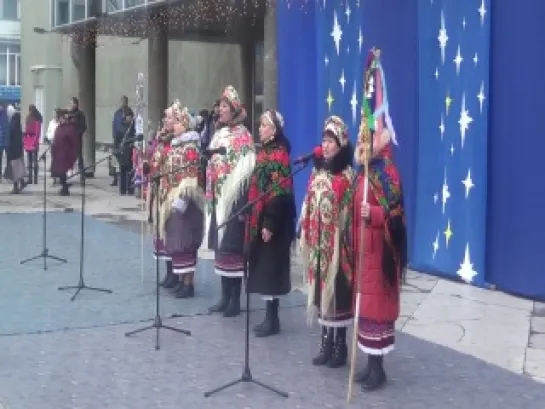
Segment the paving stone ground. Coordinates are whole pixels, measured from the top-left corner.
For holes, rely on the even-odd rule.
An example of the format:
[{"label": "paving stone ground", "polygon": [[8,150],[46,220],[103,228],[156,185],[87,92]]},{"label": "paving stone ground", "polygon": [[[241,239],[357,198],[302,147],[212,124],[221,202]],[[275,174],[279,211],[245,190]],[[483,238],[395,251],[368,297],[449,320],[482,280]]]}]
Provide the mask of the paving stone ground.
[{"label": "paving stone ground", "polygon": [[[78,283],[79,214],[53,212],[48,215],[50,252],[70,260],[66,265],[51,264],[47,271],[43,271],[41,261],[20,265],[19,261],[41,251],[41,214],[0,214],[0,228],[4,238],[0,250],[0,407],[23,409],[92,409],[105,408],[124,409],[165,408],[264,409],[345,408],[348,368],[334,370],[313,367],[310,362],[318,347],[318,328],[306,326],[302,295],[295,293],[282,302],[282,334],[268,339],[251,339],[252,374],[258,379],[289,392],[289,399],[281,398],[252,384],[238,385],[210,398],[203,398],[204,391],[240,376],[243,362],[244,316],[231,319],[207,315],[206,308],[214,302],[219,289],[209,261],[200,262],[198,277],[199,297],[189,301],[174,300],[167,295],[162,298],[162,313],[167,324],[193,331],[190,337],[164,330],[160,332],[161,350],[154,351],[155,331],[150,331],[128,338],[124,333],[150,323],[141,321],[154,317],[154,274],[149,242],[145,244],[145,280],[140,279],[140,236],[130,231],[90,218],[86,220],[86,247],[85,270],[88,284],[113,289],[113,295],[85,292],[73,302],[68,301],[72,293],[58,292],[57,286]],[[386,361],[390,381],[388,387],[374,394],[364,394],[356,387],[352,407],[420,409],[481,409],[544,408],[545,386],[523,375],[518,375],[447,348],[400,333],[397,337],[397,349]],[[261,319],[263,311],[252,312],[252,324]]]}]

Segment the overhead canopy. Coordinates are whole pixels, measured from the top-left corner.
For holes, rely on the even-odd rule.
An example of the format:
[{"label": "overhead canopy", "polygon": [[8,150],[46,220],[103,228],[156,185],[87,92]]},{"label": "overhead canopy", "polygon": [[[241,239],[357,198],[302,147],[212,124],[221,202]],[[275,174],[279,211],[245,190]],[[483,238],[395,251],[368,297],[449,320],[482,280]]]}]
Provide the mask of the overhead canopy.
[{"label": "overhead canopy", "polygon": [[217,41],[226,41],[243,42],[251,31],[254,37],[262,32],[262,28],[266,2],[248,2],[244,0],[50,0],[50,22],[51,30],[65,34],[75,34],[92,31],[102,35],[125,37],[147,37],[154,24],[161,24],[167,26],[170,38],[189,39],[195,37]]}]

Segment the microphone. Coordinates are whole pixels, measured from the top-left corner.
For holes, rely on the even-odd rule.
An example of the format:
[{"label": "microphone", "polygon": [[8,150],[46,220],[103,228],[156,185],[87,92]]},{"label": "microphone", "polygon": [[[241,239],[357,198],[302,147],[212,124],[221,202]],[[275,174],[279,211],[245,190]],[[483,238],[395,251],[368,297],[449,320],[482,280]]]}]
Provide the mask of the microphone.
[{"label": "microphone", "polygon": [[316,146],[311,153],[308,153],[297,158],[293,161],[293,164],[296,165],[304,164],[305,165],[312,159],[319,159],[323,157],[323,151],[321,147],[322,146]]},{"label": "microphone", "polygon": [[209,158],[215,154],[225,155],[227,151],[225,147],[221,146],[223,147],[220,147],[212,149],[205,149],[203,153],[203,155],[208,158]]}]

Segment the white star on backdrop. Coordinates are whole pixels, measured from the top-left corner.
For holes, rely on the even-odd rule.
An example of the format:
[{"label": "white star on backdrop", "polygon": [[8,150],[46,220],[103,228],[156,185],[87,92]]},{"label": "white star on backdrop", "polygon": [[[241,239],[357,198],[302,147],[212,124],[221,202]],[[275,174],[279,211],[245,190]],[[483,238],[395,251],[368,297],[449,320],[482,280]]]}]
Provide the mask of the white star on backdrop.
[{"label": "white star on backdrop", "polygon": [[359,31],[358,41],[359,49],[360,54],[362,50],[363,40],[362,30],[360,26]]},{"label": "white star on backdrop", "polygon": [[345,13],[347,20],[348,24],[350,21],[351,10],[350,8],[348,3],[347,2]]},{"label": "white star on backdrop", "polygon": [[458,122],[460,126],[461,146],[463,149],[465,140],[466,132],[469,128],[469,124],[473,121],[473,119],[469,114],[467,108],[466,110],[465,93],[464,91],[462,98],[462,103],[461,107],[460,118]]},{"label": "white star on backdrop", "polygon": [[471,189],[475,186],[471,178],[471,169],[468,169],[468,172],[466,178],[462,181],[462,185],[463,183],[465,187],[465,198],[467,199],[469,195]]},{"label": "white star on backdrop", "polygon": [[443,137],[445,132],[445,126],[443,114],[441,114],[441,120],[439,128],[440,129],[441,137],[441,141],[443,141]]},{"label": "white star on backdrop", "polygon": [[439,248],[439,232],[437,232],[434,242],[432,243],[433,253],[432,258],[435,258],[438,250]]},{"label": "white star on backdrop", "polygon": [[343,94],[344,92],[346,81],[344,71],[344,69],[343,68],[341,75],[340,79],[339,77],[339,82],[341,86]]},{"label": "white star on backdrop", "polygon": [[466,245],[465,252],[463,261],[460,265],[460,267],[456,272],[458,276],[467,283],[471,283],[473,279],[478,273],[474,270],[473,265],[470,258],[469,244],[467,242]]},{"label": "white star on backdrop", "polygon": [[463,62],[463,58],[461,54],[461,51],[460,44],[457,49],[457,52],[456,56],[453,61],[455,63],[456,67],[456,71],[457,75],[459,75],[461,63]]},{"label": "white star on backdrop", "polygon": [[343,32],[342,31],[341,27],[339,24],[337,14],[335,10],[334,15],[334,19],[333,28],[331,34],[330,34],[333,39],[334,42],[336,47],[337,55],[339,55],[340,51],[340,44],[342,37]]},{"label": "white star on backdrop", "polygon": [[329,62],[329,60],[327,56],[327,54],[324,59],[324,62],[325,66],[328,66]]},{"label": "white star on backdrop", "polygon": [[455,149],[452,143],[450,149],[451,156],[453,156],[455,151]]},{"label": "white star on backdrop", "polygon": [[439,196],[437,192],[433,195],[433,198],[434,204],[438,204],[437,203],[439,199]]},{"label": "white star on backdrop", "polygon": [[475,67],[478,63],[478,55],[476,52],[473,58],[473,60]]},{"label": "white star on backdrop", "polygon": [[483,107],[483,103],[486,98],[484,94],[484,80],[481,84],[479,94],[478,93],[477,98],[479,101],[480,109],[480,113],[482,113]]},{"label": "white star on backdrop", "polygon": [[481,0],[481,5],[479,9],[478,10],[480,17],[481,21],[481,25],[485,24],[484,23],[485,13],[486,15],[487,11],[485,7],[485,0]]},{"label": "white star on backdrop", "polygon": [[439,43],[439,46],[441,50],[441,58],[443,65],[445,61],[445,52],[447,44],[449,38],[447,34],[447,31],[445,27],[445,20],[443,10],[441,13],[441,27],[439,31],[438,39]]},{"label": "white star on backdrop", "polygon": [[446,169],[445,169],[443,185],[442,186],[441,198],[442,202],[442,213],[445,214],[445,210],[447,202],[451,195],[449,189],[449,185],[448,187],[447,180]]},{"label": "white star on backdrop", "polygon": [[466,27],[466,20],[464,16],[462,20],[462,26],[464,30]]},{"label": "white star on backdrop", "polygon": [[439,75],[439,71],[437,67],[434,74],[434,75],[438,81]]},{"label": "white star on backdrop", "polygon": [[358,101],[357,96],[356,81],[354,81],[354,84],[352,96],[350,101],[352,117],[352,123],[356,125],[357,117],[357,111]]}]

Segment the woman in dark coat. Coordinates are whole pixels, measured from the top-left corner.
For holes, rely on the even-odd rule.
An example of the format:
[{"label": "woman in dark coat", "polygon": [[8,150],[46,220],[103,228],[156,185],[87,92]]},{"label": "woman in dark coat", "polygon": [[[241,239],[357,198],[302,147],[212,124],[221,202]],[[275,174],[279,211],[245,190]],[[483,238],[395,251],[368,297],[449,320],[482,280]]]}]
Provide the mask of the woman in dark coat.
[{"label": "woman in dark coat", "polygon": [[18,194],[27,185],[24,179],[26,175],[23,156],[23,134],[20,113],[10,104],[7,109],[7,113],[9,120],[9,141],[7,151],[7,158],[10,168],[10,177],[13,182],[12,194]]},{"label": "woman in dark coat", "polygon": [[55,133],[54,139],[51,148],[51,154],[52,158],[51,171],[53,177],[59,177],[62,187],[60,193],[61,196],[69,196],[69,186],[67,182],[67,172],[72,169],[78,157],[79,149],[79,136],[74,118],[67,118],[67,112],[63,110],[59,112],[60,117],[60,121]]},{"label": "woman in dark coat", "polygon": [[249,194],[249,200],[254,201],[267,192],[271,192],[253,205],[250,218],[250,240],[248,292],[262,295],[267,303],[265,320],[254,328],[256,336],[264,337],[276,334],[281,330],[278,314],[279,304],[279,296],[287,294],[291,291],[290,270],[290,247],[295,234],[295,222],[296,212],[290,163],[290,144],[283,132],[283,120],[281,115],[273,110],[268,110],[262,116],[259,130],[262,147],[257,155],[256,166],[251,179]]}]

